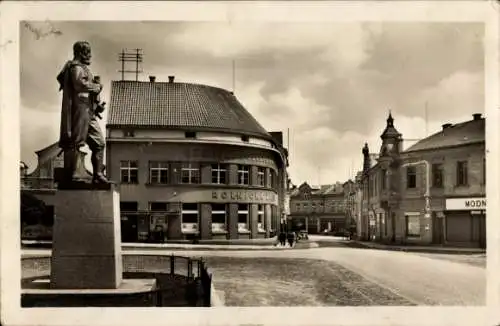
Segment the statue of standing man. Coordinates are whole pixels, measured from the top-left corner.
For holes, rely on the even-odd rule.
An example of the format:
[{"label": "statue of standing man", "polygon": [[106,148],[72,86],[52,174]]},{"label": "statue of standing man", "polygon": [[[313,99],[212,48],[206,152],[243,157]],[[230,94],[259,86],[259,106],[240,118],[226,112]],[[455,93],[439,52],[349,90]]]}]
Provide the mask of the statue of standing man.
[{"label": "statue of standing man", "polygon": [[73,46],[74,59],[67,62],[57,77],[60,87],[63,92],[59,146],[64,153],[64,173],[63,182],[66,184],[85,183],[86,181],[78,172],[82,160],[81,147],[87,144],[92,152],[91,159],[93,171],[92,184],[110,184],[103,172],[105,168],[103,160],[104,156],[105,140],[97,120],[104,104],[99,103],[99,95],[102,89],[99,79],[95,79],[88,67],[91,62],[91,48],[89,43],[85,41],[78,41]]}]

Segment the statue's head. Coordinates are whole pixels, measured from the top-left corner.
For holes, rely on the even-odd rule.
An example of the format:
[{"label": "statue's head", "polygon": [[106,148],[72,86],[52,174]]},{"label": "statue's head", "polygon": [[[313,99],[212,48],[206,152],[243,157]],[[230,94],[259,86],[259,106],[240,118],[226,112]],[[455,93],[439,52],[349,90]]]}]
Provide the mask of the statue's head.
[{"label": "statue's head", "polygon": [[85,41],[79,41],[73,44],[73,52],[75,59],[81,61],[83,64],[90,65],[91,59],[91,48],[89,42]]}]

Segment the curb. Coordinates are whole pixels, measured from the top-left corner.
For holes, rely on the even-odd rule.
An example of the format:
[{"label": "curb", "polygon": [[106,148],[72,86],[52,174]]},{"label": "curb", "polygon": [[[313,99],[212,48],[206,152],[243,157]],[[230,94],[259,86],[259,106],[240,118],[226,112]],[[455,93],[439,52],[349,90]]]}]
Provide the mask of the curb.
[{"label": "curb", "polygon": [[458,248],[450,248],[448,249],[431,247],[427,248],[423,247],[397,247],[385,246],[369,245],[365,243],[356,241],[355,244],[361,246],[362,248],[369,249],[379,250],[394,251],[407,252],[428,253],[451,254],[471,255],[486,254],[486,250],[481,250],[475,251],[465,250]]}]

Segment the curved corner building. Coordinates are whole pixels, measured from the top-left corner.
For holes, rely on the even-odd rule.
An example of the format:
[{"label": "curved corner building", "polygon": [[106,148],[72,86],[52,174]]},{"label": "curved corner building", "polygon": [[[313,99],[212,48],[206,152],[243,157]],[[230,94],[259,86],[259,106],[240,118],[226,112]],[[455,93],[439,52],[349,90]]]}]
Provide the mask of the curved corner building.
[{"label": "curved corner building", "polygon": [[122,215],[122,242],[147,240],[153,230],[163,229],[167,240],[200,239],[248,239],[269,237],[279,226],[283,203],[287,161],[287,152],[282,145],[282,133],[268,133],[242,105],[231,92],[211,86],[175,82],[172,76],[168,82],[158,82],[151,76],[149,82],[133,81],[113,81],[111,85],[111,99],[107,129],[107,175],[114,181],[120,184],[120,203]]}]

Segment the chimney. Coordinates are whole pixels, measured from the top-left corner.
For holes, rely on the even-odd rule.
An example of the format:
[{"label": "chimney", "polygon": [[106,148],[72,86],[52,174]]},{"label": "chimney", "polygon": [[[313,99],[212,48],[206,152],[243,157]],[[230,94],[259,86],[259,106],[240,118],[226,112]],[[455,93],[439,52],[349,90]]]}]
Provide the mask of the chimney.
[{"label": "chimney", "polygon": [[444,130],[451,127],[453,125],[451,123],[447,123],[442,125],[442,129]]},{"label": "chimney", "polygon": [[175,76],[168,76],[169,83],[174,83]]},{"label": "chimney", "polygon": [[473,115],[473,120],[477,120],[476,121],[481,119],[482,118],[482,114],[480,113],[476,113],[474,114]]},{"label": "chimney", "polygon": [[154,83],[156,79],[156,77],[154,76],[149,76],[149,79],[151,83]]}]

